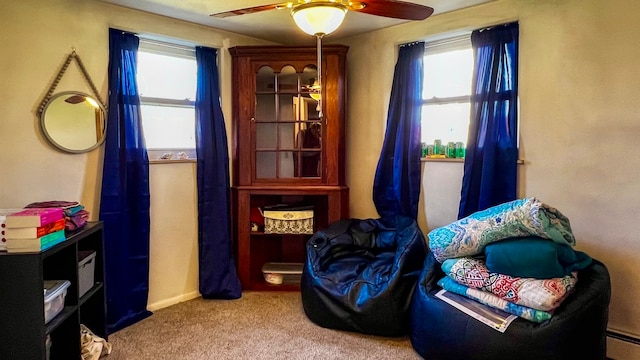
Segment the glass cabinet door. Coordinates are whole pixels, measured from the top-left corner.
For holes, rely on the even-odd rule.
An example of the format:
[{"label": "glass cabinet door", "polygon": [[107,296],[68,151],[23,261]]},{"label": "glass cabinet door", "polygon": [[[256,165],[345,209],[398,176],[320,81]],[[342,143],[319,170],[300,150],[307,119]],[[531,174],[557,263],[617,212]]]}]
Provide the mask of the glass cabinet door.
[{"label": "glass cabinet door", "polygon": [[255,171],[256,179],[281,179],[320,178],[322,174],[322,122],[319,116],[317,86],[317,71],[315,66],[308,65],[299,71],[290,65],[277,69],[267,66],[261,67],[256,74],[255,113]]}]

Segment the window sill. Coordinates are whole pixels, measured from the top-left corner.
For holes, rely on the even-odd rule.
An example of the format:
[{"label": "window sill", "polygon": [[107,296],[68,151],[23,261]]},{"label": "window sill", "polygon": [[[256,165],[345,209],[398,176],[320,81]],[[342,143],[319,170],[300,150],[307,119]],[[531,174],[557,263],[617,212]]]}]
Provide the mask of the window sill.
[{"label": "window sill", "polygon": [[[422,157],[420,162],[449,162],[460,163],[464,163],[465,158],[438,158]],[[518,159],[516,164],[521,165],[525,163],[526,162],[522,159]]]},{"label": "window sill", "polygon": [[451,162],[464,163],[464,158],[436,158],[426,157],[422,157],[421,160],[423,162]]},{"label": "window sill", "polygon": [[158,159],[156,160],[149,160],[149,164],[166,164],[185,163],[196,163],[198,159]]},{"label": "window sill", "polygon": [[197,158],[196,149],[185,148],[181,148],[159,149],[147,149],[147,152],[150,164],[169,163],[196,162]]}]

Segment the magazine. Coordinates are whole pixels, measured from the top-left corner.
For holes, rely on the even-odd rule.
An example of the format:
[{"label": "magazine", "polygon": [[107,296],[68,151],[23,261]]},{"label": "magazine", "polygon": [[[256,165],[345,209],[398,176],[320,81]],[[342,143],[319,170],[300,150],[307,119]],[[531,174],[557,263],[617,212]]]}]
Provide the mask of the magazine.
[{"label": "magazine", "polygon": [[477,320],[502,333],[504,333],[513,320],[517,319],[517,316],[508,313],[499,309],[490,307],[474,300],[442,289],[435,296]]}]

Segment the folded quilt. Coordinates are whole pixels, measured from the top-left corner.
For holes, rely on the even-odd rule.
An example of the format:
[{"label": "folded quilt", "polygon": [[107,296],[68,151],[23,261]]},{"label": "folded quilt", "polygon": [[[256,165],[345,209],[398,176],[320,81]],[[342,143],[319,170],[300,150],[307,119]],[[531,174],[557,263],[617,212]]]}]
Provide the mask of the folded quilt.
[{"label": "folded quilt", "polygon": [[526,237],[502,240],[487,245],[484,250],[486,267],[490,272],[519,277],[543,279],[557,278],[569,275],[573,272],[586,268],[593,260],[586,253],[574,250],[571,246],[538,237]]},{"label": "folded quilt", "polygon": [[534,322],[543,322],[552,318],[552,313],[546,311],[538,310],[506,301],[489,292],[484,291],[468,287],[457,283],[449,277],[444,277],[436,283],[444,289],[475,300],[488,306],[500,309],[506,312]]},{"label": "folded quilt", "polygon": [[84,208],[84,206],[77,202],[73,201],[60,201],[55,200],[51,201],[36,202],[31,203],[25,206],[25,208],[62,208],[66,216],[71,216],[75,214]]},{"label": "folded quilt", "polygon": [[459,284],[491,293],[499,298],[515,304],[543,311],[551,311],[558,307],[562,302],[574,289],[577,281],[577,273],[559,278],[543,279],[513,277],[489,271],[483,260],[466,257],[462,258],[445,260],[441,267],[445,274]]},{"label": "folded quilt", "polygon": [[526,198],[509,202],[479,211],[446,226],[435,229],[428,234],[429,240],[429,248],[439,262],[452,258],[476,255],[482,253],[486,245],[503,239],[531,236],[536,236],[554,241],[562,244],[575,245],[575,240],[568,219],[556,209],[540,202],[537,198]]}]

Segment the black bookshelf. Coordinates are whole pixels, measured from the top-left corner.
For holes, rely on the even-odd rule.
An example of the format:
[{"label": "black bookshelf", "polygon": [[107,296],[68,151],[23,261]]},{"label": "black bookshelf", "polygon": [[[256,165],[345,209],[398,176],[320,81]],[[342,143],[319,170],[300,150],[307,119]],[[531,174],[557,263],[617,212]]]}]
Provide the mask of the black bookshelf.
[{"label": "black bookshelf", "polygon": [[[42,252],[18,253],[10,253],[0,252],[0,359],[9,359],[40,360],[46,358],[46,337],[51,336],[50,360],[59,360],[80,359],[80,323],[84,324],[97,335],[107,339],[105,317],[104,260],[102,230],[102,222],[90,222],[79,230],[68,232],[66,240]],[[45,325],[43,280],[69,280],[71,284],[67,290],[63,311]],[[96,252],[94,272],[94,285],[88,292],[79,298],[78,279],[78,251],[91,250]]]}]

